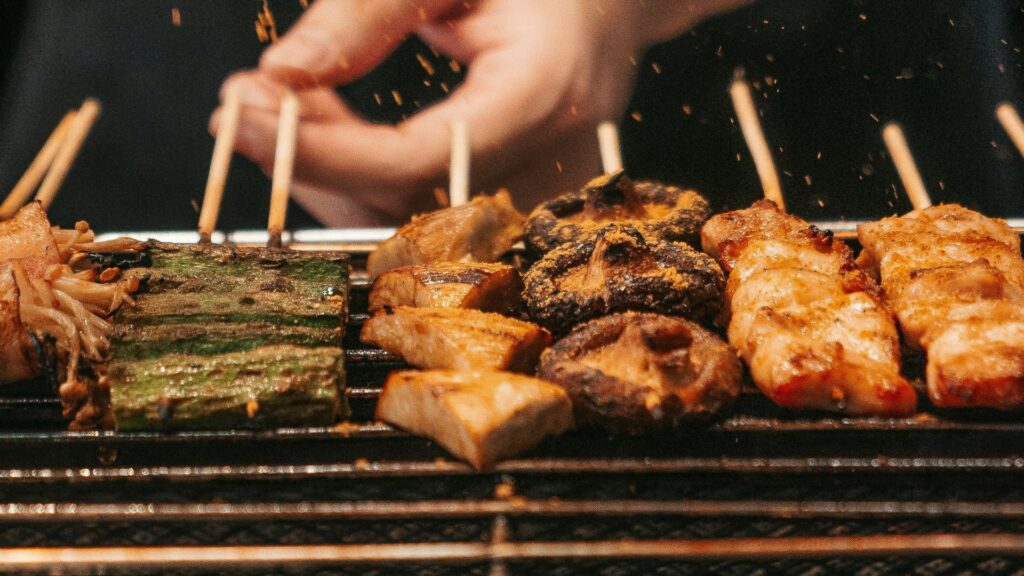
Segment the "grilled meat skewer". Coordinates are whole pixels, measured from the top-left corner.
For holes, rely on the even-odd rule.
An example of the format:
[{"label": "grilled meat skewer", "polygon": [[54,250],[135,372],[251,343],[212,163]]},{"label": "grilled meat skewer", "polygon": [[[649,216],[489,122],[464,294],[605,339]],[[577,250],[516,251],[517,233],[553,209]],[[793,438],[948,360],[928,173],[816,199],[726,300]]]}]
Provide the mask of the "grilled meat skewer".
[{"label": "grilled meat skewer", "polygon": [[755,384],[776,403],[785,408],[831,410],[853,415],[908,415],[916,409],[916,392],[900,374],[899,339],[894,319],[882,304],[879,286],[855,265],[850,248],[827,233],[809,226],[801,219],[781,212],[774,203],[763,199],[747,209],[716,215],[702,228],[702,245],[730,274],[727,290],[728,339],[748,365]]},{"label": "grilled meat skewer", "polygon": [[1024,408],[1024,260],[1021,256],[1019,237],[1001,220],[988,217],[958,205],[941,205],[858,226],[858,236],[864,248],[860,261],[880,277],[887,304],[895,311],[908,345],[927,352],[926,381],[932,403],[941,407],[982,407],[1009,410]]}]

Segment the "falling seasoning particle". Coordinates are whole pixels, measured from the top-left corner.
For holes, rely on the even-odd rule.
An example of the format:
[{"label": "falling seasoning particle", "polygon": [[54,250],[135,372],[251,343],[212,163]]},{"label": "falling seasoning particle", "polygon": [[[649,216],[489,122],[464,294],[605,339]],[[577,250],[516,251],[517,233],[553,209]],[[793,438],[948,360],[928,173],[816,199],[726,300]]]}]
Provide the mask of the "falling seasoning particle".
[{"label": "falling seasoning particle", "polygon": [[741,153],[736,153],[736,158],[738,162],[740,162],[742,161],[742,157]]},{"label": "falling seasoning particle", "polygon": [[453,59],[449,61],[449,66],[451,70],[455,73],[460,73],[461,71],[461,65],[455,60]]},{"label": "falling seasoning particle", "polygon": [[776,84],[776,80],[774,77],[770,76],[766,76],[765,79],[765,83],[770,87],[775,85]]},{"label": "falling seasoning particle", "polygon": [[394,101],[398,106],[402,106],[403,103],[402,98],[398,90],[394,89],[392,91],[391,89],[391,94]]},{"label": "falling seasoning particle", "polygon": [[439,187],[435,187],[433,191],[435,198],[439,206],[444,207],[449,207],[449,198],[447,193],[444,188]]},{"label": "falling seasoning particle", "polygon": [[417,53],[416,57],[420,64],[430,77],[435,74],[435,70],[433,66],[426,57],[421,54]]},{"label": "falling seasoning particle", "polygon": [[811,175],[805,175],[804,180],[807,186],[812,186],[812,184],[813,184]]},{"label": "falling seasoning particle", "polygon": [[247,416],[250,418],[254,418],[258,414],[259,408],[259,404],[256,398],[252,398],[247,402],[246,407]]},{"label": "falling seasoning particle", "polygon": [[768,62],[774,62],[775,60],[775,56],[772,54],[767,54],[766,53],[765,58]]},{"label": "falling seasoning particle", "polygon": [[862,13],[858,15],[858,18],[862,21],[866,21],[868,18],[866,14],[864,13]]},{"label": "falling seasoning particle", "polygon": [[272,42],[277,42],[278,36],[276,26],[276,22],[269,6],[268,0],[263,0],[261,11],[257,15],[256,25],[257,35],[261,43]]},{"label": "falling seasoning particle", "polygon": [[559,172],[557,173],[562,173],[563,171],[563,167],[560,161],[556,161],[555,164],[556,170]]},{"label": "falling seasoning particle", "polygon": [[638,111],[633,111],[630,116],[634,121],[638,122],[642,121],[642,116],[640,112]]},{"label": "falling seasoning particle", "polygon": [[373,95],[375,101],[378,106],[382,106],[382,99],[379,93],[374,92]]},{"label": "falling seasoning particle", "polygon": [[657,63],[652,63],[651,66],[655,74],[661,74],[662,68],[661,70],[661,66]]},{"label": "falling seasoning particle", "polygon": [[172,23],[175,27],[181,27],[181,16],[180,11],[177,7],[171,9]]},{"label": "falling seasoning particle", "polygon": [[444,93],[448,94],[450,90],[449,86],[445,82],[441,82],[440,85],[441,88]]},{"label": "falling seasoning particle", "polygon": [[629,62],[635,67],[637,66],[637,61],[635,57],[634,56],[630,56],[629,58]]},{"label": "falling seasoning particle", "polygon": [[869,116],[877,123],[881,122],[880,121],[879,117],[873,113],[869,113]]},{"label": "falling seasoning particle", "polygon": [[817,204],[821,207],[823,208],[825,206],[825,202],[824,199],[820,198],[817,199]]},{"label": "falling seasoning particle", "polygon": [[945,189],[945,185],[943,180],[939,180],[938,183],[938,185],[939,189],[944,191]]},{"label": "falling seasoning particle", "polygon": [[683,104],[682,109],[683,113],[688,116],[692,115],[692,107],[687,104]]},{"label": "falling seasoning particle", "polygon": [[821,151],[817,152],[816,158],[817,160],[821,160],[823,155]]},{"label": "falling seasoning particle", "polygon": [[425,87],[429,87],[431,86],[431,82],[429,79],[425,79],[424,78],[423,83]]}]

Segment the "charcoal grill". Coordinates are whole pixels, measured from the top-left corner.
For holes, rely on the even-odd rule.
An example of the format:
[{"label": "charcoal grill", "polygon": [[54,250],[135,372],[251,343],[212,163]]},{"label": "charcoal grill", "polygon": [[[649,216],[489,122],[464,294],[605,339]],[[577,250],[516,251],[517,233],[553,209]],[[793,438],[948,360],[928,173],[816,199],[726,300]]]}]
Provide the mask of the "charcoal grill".
[{"label": "charcoal grill", "polygon": [[[735,415],[710,427],[654,438],[610,438],[600,433],[578,432],[550,440],[524,456],[480,473],[453,459],[434,444],[372,421],[373,405],[386,373],[403,365],[398,358],[358,343],[358,326],[365,317],[367,285],[361,259],[387,231],[307,232],[285,235],[298,248],[344,249],[354,254],[353,312],[345,342],[353,420],[330,428],[216,432],[144,433],[67,432],[53,393],[33,383],[6,389],[0,406],[0,571],[55,573],[216,573],[220,572],[358,574],[407,573],[448,574],[746,574],[750,573],[995,574],[1024,572],[1024,420],[1015,415],[980,413],[950,415],[932,411],[904,419],[852,418],[780,411],[756,393],[744,394]],[[221,240],[260,243],[260,234],[236,233]],[[819,223],[849,238],[854,223]],[[186,242],[195,239],[183,233],[161,238]]]}]

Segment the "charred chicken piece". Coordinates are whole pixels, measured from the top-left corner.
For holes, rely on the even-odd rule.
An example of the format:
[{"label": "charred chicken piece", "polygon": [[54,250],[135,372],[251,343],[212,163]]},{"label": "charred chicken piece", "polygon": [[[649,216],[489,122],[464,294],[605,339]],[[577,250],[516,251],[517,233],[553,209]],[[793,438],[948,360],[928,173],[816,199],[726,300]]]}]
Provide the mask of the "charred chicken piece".
[{"label": "charred chicken piece", "polygon": [[388,270],[407,265],[450,261],[494,262],[522,238],[524,218],[513,206],[508,191],[500,191],[493,196],[477,196],[464,205],[443,209],[415,217],[392,237],[380,244],[368,258],[367,269],[371,279]]},{"label": "charred chicken piece", "polygon": [[883,304],[878,286],[854,264],[850,249],[827,232],[819,231],[797,217],[783,213],[771,201],[759,201],[749,208],[714,216],[702,229],[704,251],[715,256],[730,275],[727,290],[728,341],[748,364],[752,378],[765,395],[784,408],[828,410],[854,415],[904,416],[915,411],[916,391],[900,374],[899,338],[894,319]]},{"label": "charred chicken piece", "polygon": [[647,311],[682,316],[698,321],[711,319],[719,310],[725,282],[723,272],[711,258],[682,243],[663,241],[648,241],[631,225],[611,224],[589,238],[552,250],[533,266],[524,277],[526,302],[532,318],[554,332],[565,333],[578,323],[614,312],[633,311]]},{"label": "charred chicken piece", "polygon": [[489,370],[467,371],[396,371],[388,377],[377,405],[376,417],[413,433],[429,437],[455,455],[479,470],[532,448],[547,436],[561,434],[572,426],[572,407],[566,393],[558,386],[524,375]]},{"label": "charred chicken piece", "polygon": [[694,191],[652,181],[632,181],[621,171],[591,180],[581,191],[568,193],[539,205],[528,218],[526,229],[526,243],[531,252],[540,255],[563,244],[575,242],[592,234],[609,223],[629,224],[639,230],[645,238],[678,241],[696,245],[701,227],[711,214],[710,206],[706,199]]},{"label": "charred chicken piece", "polygon": [[361,334],[362,341],[403,357],[409,364],[421,368],[454,369],[493,369],[532,373],[542,350],[551,343],[551,335],[547,331],[533,324],[491,313],[457,308],[419,308],[400,306],[388,311],[381,311],[364,323]]},{"label": "charred chicken piece", "polygon": [[929,397],[936,406],[952,408],[990,408],[1015,411],[1024,408],[1024,260],[1021,256],[1019,238],[1003,220],[987,217],[965,207],[950,204],[932,207],[858,226],[858,236],[864,248],[860,260],[881,279],[886,304],[895,312],[908,345],[927,352],[926,378]]},{"label": "charred chicken piece", "polygon": [[684,424],[706,422],[731,407],[740,392],[742,372],[736,353],[717,336],[694,323],[681,319],[646,313],[624,313],[597,319],[580,326],[543,354],[538,376],[561,386],[568,392],[579,424],[600,426],[611,432],[633,434],[671,429]]},{"label": "charred chicken piece", "polygon": [[502,264],[448,262],[425,265],[404,266],[381,274],[373,283],[369,297],[369,311],[374,312],[382,308],[393,308],[399,306],[464,308],[503,313],[510,313],[520,309],[523,284],[518,269]]}]

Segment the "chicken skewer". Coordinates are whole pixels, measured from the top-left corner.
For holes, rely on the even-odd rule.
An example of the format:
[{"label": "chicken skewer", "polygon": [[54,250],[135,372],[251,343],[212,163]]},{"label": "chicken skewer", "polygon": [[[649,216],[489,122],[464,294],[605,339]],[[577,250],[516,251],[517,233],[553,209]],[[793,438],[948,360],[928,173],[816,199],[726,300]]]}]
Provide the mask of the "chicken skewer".
[{"label": "chicken skewer", "polygon": [[1024,407],[1024,261],[1021,257],[1019,236],[1002,220],[990,218],[956,204],[933,206],[911,196],[915,210],[901,217],[891,217],[858,226],[858,237],[864,249],[858,261],[882,280],[886,304],[895,312],[907,344],[927,353],[926,382],[930,400],[938,407],[980,407],[1010,410]]},{"label": "chicken skewer", "polygon": [[[842,242],[797,217],[787,214],[770,199],[755,202],[750,208],[716,215],[702,228],[702,246],[729,275],[723,319],[728,322],[728,340],[749,366],[752,379],[765,394],[781,407],[837,411],[853,415],[908,415],[916,409],[916,392],[900,374],[899,339],[894,320],[882,304],[878,286],[854,264],[852,251]],[[765,186],[765,196],[778,192],[771,186]],[[740,116],[757,116],[749,110]]]},{"label": "chicken skewer", "polygon": [[890,121],[883,129],[883,139],[890,154],[912,205],[916,209],[923,209],[933,205],[919,170],[913,157],[903,131],[899,124]]},{"label": "chicken skewer", "polygon": [[769,147],[758,119],[758,113],[753,102],[749,85],[741,78],[737,78],[731,85],[730,94],[745,141],[749,148],[760,178],[765,197],[775,203],[781,210],[785,211],[785,205],[781,190],[780,180]]},{"label": "chicken skewer", "polygon": [[299,119],[299,104],[296,94],[289,90],[282,96],[273,174],[270,210],[268,218],[268,236],[267,247],[280,248],[282,244],[282,235],[285,223],[287,207],[292,179],[296,148],[297,131]]},{"label": "chicken skewer", "polygon": [[240,117],[241,104],[240,95],[237,88],[233,87],[228,89],[225,98],[224,119],[222,127],[218,130],[198,225],[198,230],[201,243],[209,243],[216,226],[217,219],[222,200],[231,160]]}]

